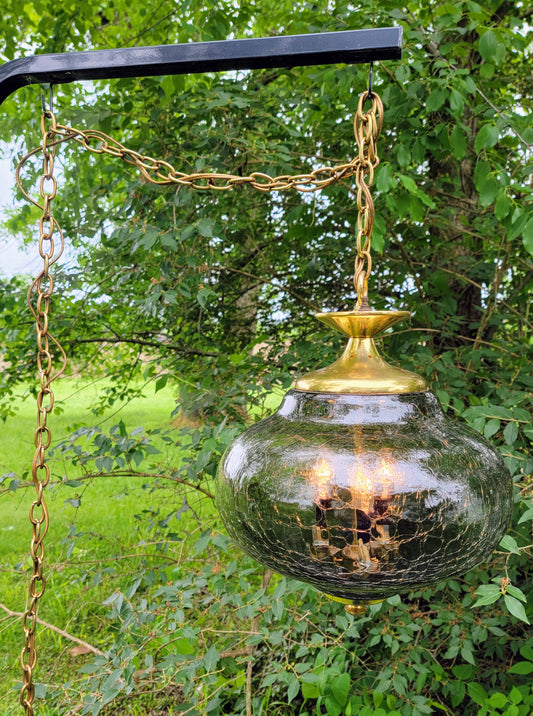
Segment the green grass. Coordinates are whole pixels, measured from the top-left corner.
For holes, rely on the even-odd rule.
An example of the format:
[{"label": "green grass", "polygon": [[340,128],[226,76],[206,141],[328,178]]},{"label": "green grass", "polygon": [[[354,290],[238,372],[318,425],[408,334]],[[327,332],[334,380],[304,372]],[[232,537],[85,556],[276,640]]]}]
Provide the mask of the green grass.
[{"label": "green grass", "polygon": [[[145,477],[100,477],[74,487],[60,485],[47,491],[46,498],[50,513],[50,528],[45,540],[47,585],[39,613],[40,618],[104,650],[108,634],[101,603],[115,589],[124,588],[142,565],[153,564],[157,579],[165,579],[166,556],[157,551],[157,530],[148,529],[150,518],[181,507],[184,490],[166,489],[152,490],[153,482]],[[145,388],[142,397],[127,403],[119,403],[102,416],[96,417],[90,413],[106,382],[90,383],[75,379],[63,379],[54,386],[58,409],[48,419],[54,438],[52,446],[81,424],[100,425],[104,431],[121,419],[130,430],[136,427],[169,429],[172,443],[157,442],[161,453],[152,457],[152,462],[160,464],[162,471],[168,471],[168,465],[180,463],[180,448],[175,443],[176,431],[172,432],[170,415],[175,406],[175,399],[169,388],[154,394],[152,385]],[[24,611],[29,547],[31,535],[28,510],[33,497],[33,489],[0,492],[0,599],[11,611]],[[13,473],[20,476],[27,472],[33,456],[33,433],[36,422],[34,402],[30,399],[20,404],[17,416],[7,419],[0,434],[0,474]],[[40,629],[37,641],[39,654],[35,680],[43,684],[62,683],[69,674],[73,677],[73,706],[76,701],[75,687],[77,671],[87,656],[72,656],[73,643],[48,629]],[[20,680],[19,654],[23,644],[21,620],[0,611],[0,666],[4,675],[0,685],[0,702],[4,716],[16,715],[22,711],[13,684]],[[80,476],[80,470],[57,458],[52,463],[52,479],[74,480]],[[193,533],[198,528],[192,516],[185,514],[175,529]],[[212,510],[211,506],[202,506],[199,495],[195,494],[190,498],[195,509]],[[142,713],[133,705],[120,713]],[[53,715],[53,711],[42,707],[40,713]],[[128,556],[139,552],[149,557]],[[82,500],[79,508],[74,506],[76,500]]]}]

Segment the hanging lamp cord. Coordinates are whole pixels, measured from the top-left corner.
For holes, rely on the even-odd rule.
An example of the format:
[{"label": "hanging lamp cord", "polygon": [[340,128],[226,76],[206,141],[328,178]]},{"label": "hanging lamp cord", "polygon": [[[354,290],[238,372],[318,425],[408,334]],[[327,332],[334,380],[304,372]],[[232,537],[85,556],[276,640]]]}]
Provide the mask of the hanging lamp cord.
[{"label": "hanging lamp cord", "polygon": [[[20,659],[23,672],[23,683],[20,693],[20,702],[26,716],[34,716],[33,704],[35,696],[33,674],[37,660],[35,641],[39,601],[45,591],[46,579],[43,573],[44,551],[44,539],[49,527],[49,516],[44,494],[50,478],[50,468],[46,461],[46,452],[51,442],[51,431],[47,423],[48,415],[53,410],[54,398],[50,383],[62,374],[66,366],[66,355],[59,343],[49,333],[49,311],[54,282],[49,270],[63,252],[64,240],[60,226],[52,213],[52,204],[57,192],[57,182],[53,172],[57,141],[55,133],[56,121],[52,111],[44,111],[41,118],[42,146],[30,153],[17,167],[16,176],[17,183],[25,197],[42,211],[39,226],[38,250],[43,262],[43,267],[29,287],[27,301],[36,323],[37,345],[37,366],[40,386],[37,396],[37,426],[34,437],[35,451],[31,467],[31,473],[36,496],[30,507],[29,516],[32,527],[30,550],[33,569],[28,588],[27,606],[22,618],[25,642]],[[40,202],[32,199],[22,186],[20,172],[23,163],[27,158],[42,151],[43,167],[39,185]],[[60,368],[54,375],[52,361],[53,345],[60,356]]]}]

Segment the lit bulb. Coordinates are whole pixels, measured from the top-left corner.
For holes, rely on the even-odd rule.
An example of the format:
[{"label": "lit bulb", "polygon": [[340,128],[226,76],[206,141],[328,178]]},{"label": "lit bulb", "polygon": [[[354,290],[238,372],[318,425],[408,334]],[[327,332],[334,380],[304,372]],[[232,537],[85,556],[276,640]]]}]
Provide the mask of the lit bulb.
[{"label": "lit bulb", "polygon": [[373,481],[366,470],[359,466],[352,472],[350,479],[350,491],[352,495],[352,502],[353,508],[368,512],[373,509],[375,491]]},{"label": "lit bulb", "polygon": [[315,486],[316,489],[317,499],[323,499],[331,496],[329,490],[331,482],[333,475],[333,471],[330,465],[326,460],[322,458],[317,463],[316,467],[310,473],[310,483]]}]

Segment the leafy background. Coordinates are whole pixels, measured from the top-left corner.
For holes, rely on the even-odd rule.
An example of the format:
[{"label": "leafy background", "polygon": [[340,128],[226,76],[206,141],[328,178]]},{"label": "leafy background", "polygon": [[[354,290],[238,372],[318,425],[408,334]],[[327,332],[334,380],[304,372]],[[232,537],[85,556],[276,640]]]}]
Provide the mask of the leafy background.
[{"label": "leafy background", "polygon": [[[94,415],[143,393],[145,380],[176,397],[174,428],[168,433],[118,422],[108,431],[81,424],[54,447],[55,477],[76,487],[85,480],[98,484],[142,472],[146,494],[164,494],[156,508],[139,512],[138,523],[167,561],[157,570],[139,560],[121,582],[110,582],[100,564],[83,573],[98,586],[99,655],[86,657],[73,694],[71,667],[60,669],[39,692],[51,714],[69,713],[75,701],[79,714],[121,713],[139,703],[140,713],[268,714],[530,714],[533,697],[529,676],[533,672],[531,538],[532,347],[533,225],[531,163],[531,7],[525,2],[308,2],[253,0],[238,3],[185,0],[145,5],[123,2],[4,2],[0,51],[4,62],[25,54],[401,25],[404,29],[404,59],[377,65],[374,82],[387,111],[373,193],[378,216],[374,233],[373,306],[410,309],[411,323],[383,339],[383,352],[429,379],[449,414],[470,423],[499,446],[515,481],[515,509],[510,531],[491,561],[461,578],[375,606],[356,620],[309,588],[265,572],[231,545],[215,516],[209,495],[219,455],[236,433],[263,413],[300,372],[333,359],[340,347],[311,317],[315,310],[351,308],[354,298],[350,278],[356,220],[354,187],[344,182],[307,198],[292,192],[264,195],[243,187],[224,194],[152,188],[119,161],[91,157],[70,146],[61,149],[60,194],[54,209],[68,239],[71,261],[57,273],[58,296],[53,307],[53,329],[70,356],[73,375],[105,376],[105,388],[91,407]],[[182,171],[297,173],[354,156],[352,118],[359,92],[366,88],[368,67],[324,66],[317,67],[71,84],[55,91],[60,122],[102,129],[146,155],[165,158]],[[33,329],[23,306],[24,279],[1,282],[2,402],[5,417],[15,411],[34,373]],[[24,88],[3,105],[4,139],[20,151],[40,143],[35,88]],[[22,205],[4,222],[8,231],[32,243],[37,214]],[[3,476],[4,496],[25,490],[27,474]],[[80,540],[74,519],[63,539],[65,552],[76,553]],[[156,456],[167,443],[176,447],[170,467]],[[83,535],[84,550],[96,550],[96,535]],[[84,502],[75,491],[75,508],[83,515]]]}]

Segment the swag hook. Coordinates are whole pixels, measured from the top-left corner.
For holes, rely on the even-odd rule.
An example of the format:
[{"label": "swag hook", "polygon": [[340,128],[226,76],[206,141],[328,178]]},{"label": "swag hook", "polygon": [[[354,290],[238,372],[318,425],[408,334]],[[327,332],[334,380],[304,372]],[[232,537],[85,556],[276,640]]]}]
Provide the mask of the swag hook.
[{"label": "swag hook", "polygon": [[370,62],[369,76],[368,87],[368,91],[367,98],[372,101],[373,95],[373,91],[372,93],[373,85],[373,65],[374,65],[373,61]]},{"label": "swag hook", "polygon": [[41,95],[42,114],[46,115],[49,119],[53,114],[53,85],[54,84],[50,83],[49,88],[49,108],[47,109],[45,105],[45,96],[43,92]]}]

